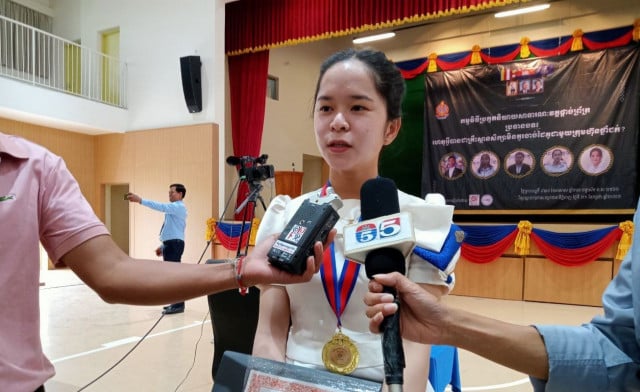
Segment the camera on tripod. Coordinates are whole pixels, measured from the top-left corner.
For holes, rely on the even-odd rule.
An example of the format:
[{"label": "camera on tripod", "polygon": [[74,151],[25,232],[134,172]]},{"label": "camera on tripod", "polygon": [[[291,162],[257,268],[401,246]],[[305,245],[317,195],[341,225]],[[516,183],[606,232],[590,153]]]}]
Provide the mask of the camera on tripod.
[{"label": "camera on tripod", "polygon": [[275,177],[274,165],[266,165],[268,154],[263,154],[258,157],[244,156],[240,157],[230,156],[225,160],[229,165],[236,166],[241,166],[238,170],[239,176],[241,180],[245,180],[251,183],[255,183]]}]

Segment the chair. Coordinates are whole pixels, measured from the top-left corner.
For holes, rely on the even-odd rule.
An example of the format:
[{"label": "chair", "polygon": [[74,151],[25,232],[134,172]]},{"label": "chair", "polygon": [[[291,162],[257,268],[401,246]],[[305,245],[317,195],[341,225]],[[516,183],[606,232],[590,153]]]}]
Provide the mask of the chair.
[{"label": "chair", "polygon": [[431,348],[429,372],[429,380],[435,392],[444,392],[447,385],[451,385],[453,392],[461,392],[461,385],[459,369],[458,352],[456,347],[440,345],[432,345]]},{"label": "chair", "polygon": [[[246,354],[251,354],[253,346],[253,338],[256,331],[258,319],[260,290],[253,286],[245,296],[240,295],[238,288],[208,295],[208,303],[212,322],[214,346],[214,356],[212,364],[212,379],[215,379],[217,371],[225,351],[233,351]],[[206,264],[217,264],[218,260],[208,260]]]}]

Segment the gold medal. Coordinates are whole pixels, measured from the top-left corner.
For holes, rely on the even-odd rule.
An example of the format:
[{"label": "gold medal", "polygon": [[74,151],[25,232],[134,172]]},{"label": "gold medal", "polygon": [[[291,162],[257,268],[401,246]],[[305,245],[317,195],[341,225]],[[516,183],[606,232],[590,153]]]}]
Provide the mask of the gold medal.
[{"label": "gold medal", "polygon": [[349,374],[353,372],[359,363],[359,353],[356,346],[349,337],[338,331],[324,346],[322,352],[322,359],[325,366],[331,372],[342,374]]}]

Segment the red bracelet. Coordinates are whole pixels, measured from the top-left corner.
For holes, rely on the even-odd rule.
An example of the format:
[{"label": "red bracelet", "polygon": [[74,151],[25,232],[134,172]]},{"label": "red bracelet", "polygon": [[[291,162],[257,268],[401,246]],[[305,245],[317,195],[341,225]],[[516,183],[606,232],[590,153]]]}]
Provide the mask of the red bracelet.
[{"label": "red bracelet", "polygon": [[237,259],[236,268],[236,280],[239,286],[239,290],[240,294],[244,296],[248,293],[248,287],[245,286],[242,280],[242,265],[245,258],[245,256],[242,256]]}]

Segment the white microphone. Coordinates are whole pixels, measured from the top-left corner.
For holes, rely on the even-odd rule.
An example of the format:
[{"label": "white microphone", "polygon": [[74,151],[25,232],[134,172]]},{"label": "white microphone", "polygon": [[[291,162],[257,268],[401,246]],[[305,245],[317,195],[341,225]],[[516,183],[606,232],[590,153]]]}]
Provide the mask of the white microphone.
[{"label": "white microphone", "polygon": [[367,255],[371,250],[382,248],[391,248],[399,250],[405,259],[407,258],[414,248],[416,243],[413,224],[411,214],[407,212],[402,212],[393,214],[386,215],[344,226],[343,232],[345,249],[344,254],[348,258],[359,263],[364,263]]}]

